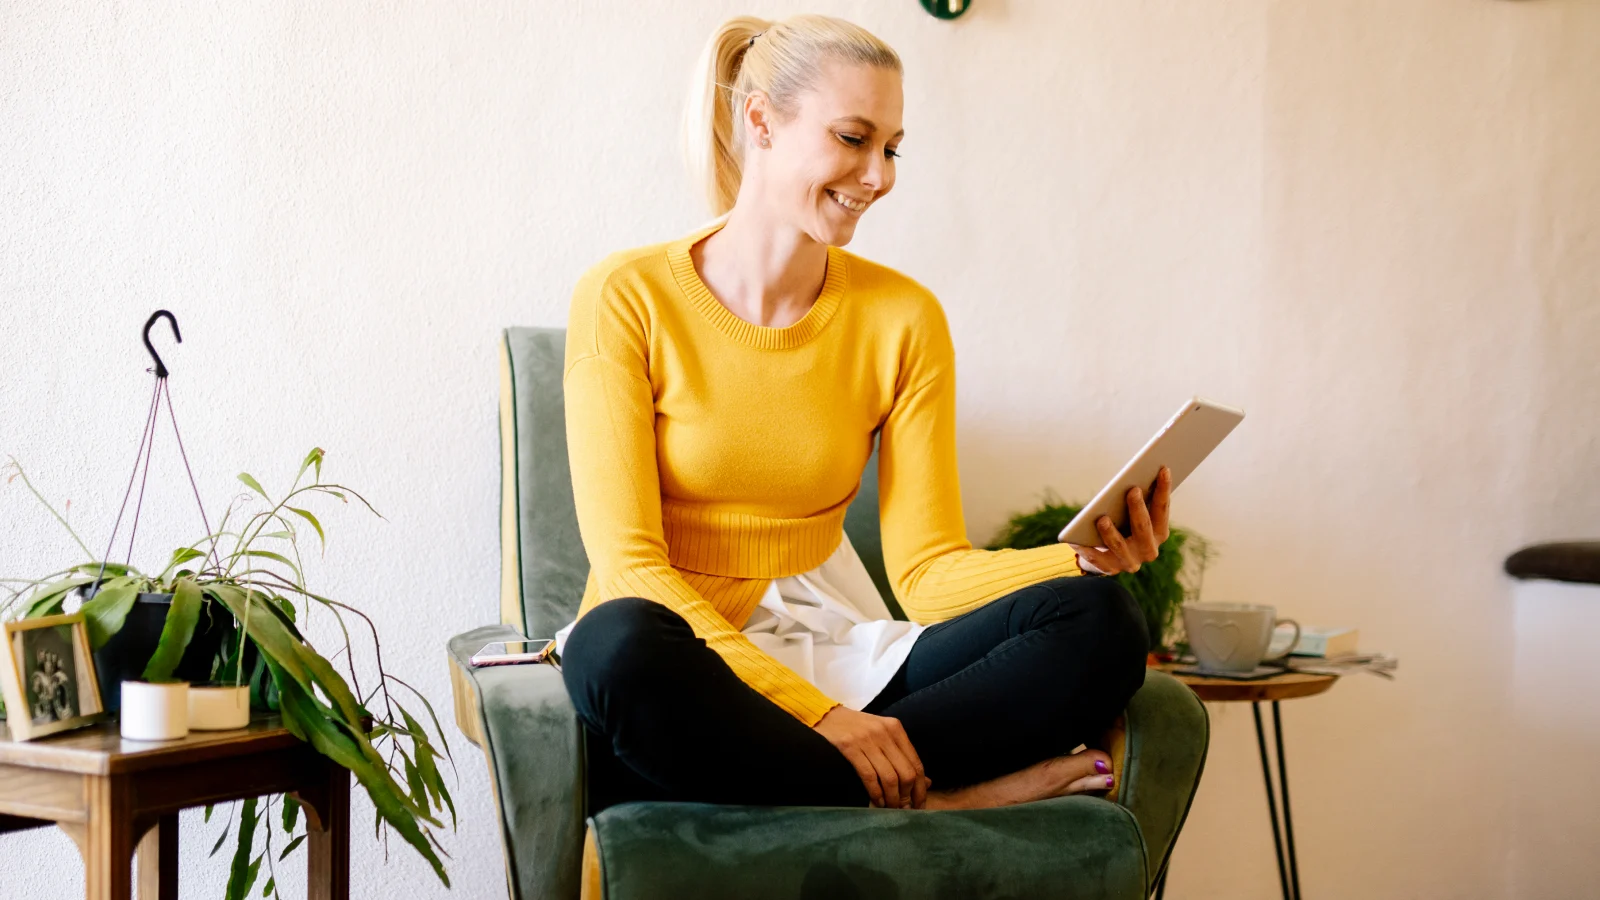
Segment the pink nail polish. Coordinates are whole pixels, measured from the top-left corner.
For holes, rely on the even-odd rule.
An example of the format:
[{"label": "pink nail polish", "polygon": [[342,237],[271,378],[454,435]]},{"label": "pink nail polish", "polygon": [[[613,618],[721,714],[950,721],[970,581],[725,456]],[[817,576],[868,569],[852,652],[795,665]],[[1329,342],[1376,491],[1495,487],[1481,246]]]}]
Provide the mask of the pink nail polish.
[{"label": "pink nail polish", "polygon": [[1094,767],[1097,773],[1104,774],[1109,774],[1109,769],[1104,760],[1095,759],[1094,763]]},{"label": "pink nail polish", "polygon": [[1105,779],[1105,784],[1108,789],[1114,786],[1114,776],[1108,774]]}]

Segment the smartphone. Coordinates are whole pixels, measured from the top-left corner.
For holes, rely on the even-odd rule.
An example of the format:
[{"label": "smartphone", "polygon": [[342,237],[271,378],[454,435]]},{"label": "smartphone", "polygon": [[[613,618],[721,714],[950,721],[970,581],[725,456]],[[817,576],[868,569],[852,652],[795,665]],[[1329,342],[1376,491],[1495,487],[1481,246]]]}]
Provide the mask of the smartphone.
[{"label": "smartphone", "polygon": [[555,640],[542,639],[540,640],[519,640],[488,643],[470,658],[470,664],[475,667],[498,665],[541,663],[545,661],[555,646]]}]

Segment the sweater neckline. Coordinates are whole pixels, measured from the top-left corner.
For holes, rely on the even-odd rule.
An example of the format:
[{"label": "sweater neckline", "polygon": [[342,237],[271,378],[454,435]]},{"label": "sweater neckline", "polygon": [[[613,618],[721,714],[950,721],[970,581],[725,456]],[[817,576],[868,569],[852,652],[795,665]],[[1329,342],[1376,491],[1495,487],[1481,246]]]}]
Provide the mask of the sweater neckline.
[{"label": "sweater neckline", "polygon": [[721,228],[727,221],[723,219],[667,246],[667,256],[674,278],[690,303],[717,329],[736,341],[758,349],[790,349],[806,343],[822,331],[834,316],[842,302],[846,290],[847,274],[845,254],[837,247],[829,246],[825,279],[821,292],[802,318],[786,327],[769,327],[756,325],[740,318],[718,301],[696,271],[690,252],[691,247]]}]

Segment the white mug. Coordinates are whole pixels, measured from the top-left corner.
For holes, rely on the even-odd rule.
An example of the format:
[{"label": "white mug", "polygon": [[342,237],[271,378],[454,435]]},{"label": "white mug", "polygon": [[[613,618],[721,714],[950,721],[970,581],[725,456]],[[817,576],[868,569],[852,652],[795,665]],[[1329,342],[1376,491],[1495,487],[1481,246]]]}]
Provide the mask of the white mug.
[{"label": "white mug", "polygon": [[[1300,626],[1293,619],[1277,619],[1275,607],[1263,605],[1223,603],[1200,603],[1183,606],[1183,612],[1188,641],[1201,669],[1221,673],[1242,673],[1252,671],[1262,663],[1280,661],[1296,648],[1300,637]],[[1293,626],[1295,635],[1283,653],[1266,659],[1274,630],[1280,623]]]}]

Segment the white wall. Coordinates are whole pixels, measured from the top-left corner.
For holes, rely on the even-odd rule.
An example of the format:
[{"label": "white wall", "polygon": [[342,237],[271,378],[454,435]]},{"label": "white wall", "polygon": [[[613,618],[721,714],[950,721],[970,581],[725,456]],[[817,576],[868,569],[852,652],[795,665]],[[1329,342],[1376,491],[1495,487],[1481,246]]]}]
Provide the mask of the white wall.
[{"label": "white wall", "polygon": [[[890,40],[907,59],[907,137],[897,193],[867,220],[853,249],[901,268],[937,290],[949,311],[961,365],[961,454],[971,530],[978,541],[1047,486],[1082,498],[1184,397],[1196,391],[1245,406],[1251,418],[1178,499],[1177,516],[1224,545],[1207,596],[1271,602],[1304,621],[1359,624],[1370,645],[1403,658],[1400,680],[1351,679],[1323,697],[1286,705],[1303,886],[1317,896],[1546,897],[1586,869],[1581,847],[1539,854],[1548,871],[1512,871],[1513,822],[1530,792],[1559,789],[1558,822],[1591,823],[1600,786],[1540,767],[1514,727],[1514,658],[1530,652],[1498,561],[1525,541],[1600,532],[1593,351],[1600,334],[1600,6],[1574,0],[1237,0],[981,0],[962,22],[938,23],[911,1],[817,0],[808,7],[850,16]],[[703,37],[726,14],[794,12],[779,2],[129,4],[12,0],[0,11],[0,453],[15,454],[98,547],[125,484],[149,383],[136,331],[154,307],[176,311],[188,343],[167,352],[179,416],[207,503],[221,505],[242,469],[280,485],[313,444],[329,449],[328,473],[368,492],[388,521],[330,509],[331,546],[316,583],[375,612],[393,669],[447,704],[443,638],[497,615],[495,332],[506,324],[561,324],[577,273],[610,250],[679,235],[702,220],[673,156],[684,74]],[[1168,897],[1271,898],[1276,882],[1248,712],[1217,708],[1211,764],[1175,860]],[[481,764],[459,740],[461,831],[448,839],[459,897],[497,896],[503,872]],[[0,838],[0,882],[7,897],[70,897],[82,889],[76,854],[59,833]],[[0,491],[0,575],[39,571],[70,558],[71,546],[14,483]],[[353,854],[357,897],[445,895],[408,850],[389,857],[358,827]],[[146,553],[190,535],[197,523],[167,438],[139,536]],[[222,861],[204,859],[216,830],[184,818],[183,883],[205,896],[220,888]]]}]

